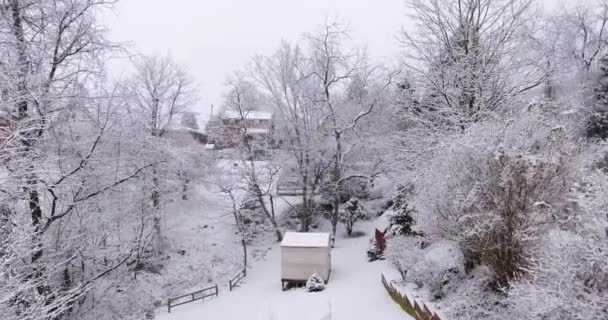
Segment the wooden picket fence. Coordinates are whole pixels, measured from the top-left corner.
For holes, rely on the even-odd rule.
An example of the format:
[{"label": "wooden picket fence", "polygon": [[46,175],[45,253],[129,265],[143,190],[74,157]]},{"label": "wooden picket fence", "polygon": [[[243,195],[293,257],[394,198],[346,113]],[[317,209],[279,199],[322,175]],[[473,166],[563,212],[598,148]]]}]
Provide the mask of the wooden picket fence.
[{"label": "wooden picket fence", "polygon": [[229,290],[231,291],[235,288],[239,281],[245,277],[246,277],[246,268],[243,269],[243,270],[239,272],[236,276],[229,281]]},{"label": "wooden picket fence", "polygon": [[206,288],[176,297],[168,299],[168,312],[170,313],[172,308],[181,305],[193,302],[199,300],[203,300],[208,297],[215,296],[217,297],[219,294],[219,292],[217,284],[214,286]]},{"label": "wooden picket fence", "polygon": [[404,311],[416,320],[441,320],[437,314],[432,312],[425,304],[422,304],[422,307],[414,300],[413,304],[407,296],[399,291],[391,284],[390,285],[382,273],[381,278],[382,283],[390,296]]}]

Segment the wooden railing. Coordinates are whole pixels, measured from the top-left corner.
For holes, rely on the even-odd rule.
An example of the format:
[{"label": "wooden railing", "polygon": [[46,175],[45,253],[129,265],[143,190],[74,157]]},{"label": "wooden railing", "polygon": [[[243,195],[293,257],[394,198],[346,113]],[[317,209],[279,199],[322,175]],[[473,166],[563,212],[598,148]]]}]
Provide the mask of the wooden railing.
[{"label": "wooden railing", "polygon": [[239,281],[245,277],[246,277],[246,268],[243,269],[243,270],[239,272],[236,276],[229,281],[229,290],[231,291],[235,288]]},{"label": "wooden railing", "polygon": [[181,305],[185,304],[199,300],[203,300],[208,297],[214,296],[218,296],[219,292],[217,284],[214,286],[210,287],[200,290],[196,291],[176,297],[168,299],[168,312],[170,313],[172,308]]},{"label": "wooden railing", "polygon": [[422,304],[422,307],[415,301],[412,303],[408,297],[400,292],[391,284],[389,284],[382,273],[381,280],[383,285],[392,299],[409,315],[416,320],[441,320],[437,314],[432,312],[425,304]]}]

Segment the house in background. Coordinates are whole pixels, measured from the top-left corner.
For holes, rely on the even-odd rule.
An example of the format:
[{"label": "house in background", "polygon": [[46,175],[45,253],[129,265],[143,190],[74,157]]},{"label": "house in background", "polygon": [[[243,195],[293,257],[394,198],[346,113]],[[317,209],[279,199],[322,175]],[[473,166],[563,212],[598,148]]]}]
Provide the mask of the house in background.
[{"label": "house in background", "polygon": [[243,134],[248,139],[255,142],[256,147],[259,149],[267,147],[270,143],[273,129],[272,113],[265,111],[247,111],[242,114],[234,111],[226,111],[220,116],[221,126],[221,133],[219,138],[222,140],[215,143],[224,148],[234,148],[240,145],[243,141]]}]

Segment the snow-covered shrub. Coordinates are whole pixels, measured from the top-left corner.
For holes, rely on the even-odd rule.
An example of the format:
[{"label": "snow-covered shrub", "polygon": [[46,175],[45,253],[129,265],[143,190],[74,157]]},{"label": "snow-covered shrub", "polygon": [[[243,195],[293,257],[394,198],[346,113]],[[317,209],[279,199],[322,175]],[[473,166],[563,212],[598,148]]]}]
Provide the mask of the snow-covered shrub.
[{"label": "snow-covered shrub", "polygon": [[599,138],[604,139],[608,138],[608,56],[604,56],[600,61],[601,74],[598,78],[597,84],[594,90],[595,95],[594,99],[595,104],[591,113],[585,124],[586,134],[588,138]]},{"label": "snow-covered shrub", "polygon": [[604,155],[593,164],[593,168],[600,171],[605,174],[608,174],[608,153],[604,153]]},{"label": "snow-covered shrub", "polygon": [[422,256],[422,252],[421,238],[417,237],[394,237],[389,239],[390,245],[387,245],[385,252],[386,258],[399,273],[403,281],[407,281],[408,280],[407,276],[408,272],[412,267]]},{"label": "snow-covered shrub", "polygon": [[456,285],[448,285],[447,289],[448,293],[440,300],[435,303],[441,305],[442,312],[446,315],[446,319],[481,320],[504,320],[527,319],[523,318],[514,317],[505,312],[505,294],[492,289],[490,284],[494,282],[494,273],[486,266],[481,265],[476,267],[467,274],[465,278],[458,282],[453,283]]},{"label": "snow-covered shrub", "polygon": [[[589,244],[591,237],[590,227],[581,225],[588,196],[574,197],[579,171],[583,168],[577,162],[579,151],[586,146],[572,140],[571,130],[557,118],[544,111],[537,112],[538,106],[532,106],[505,124],[494,122],[481,123],[468,128],[464,134],[446,141],[441,150],[416,179],[416,192],[413,202],[421,214],[414,216],[431,242],[441,238],[453,240],[459,245],[466,273],[442,288],[439,293],[445,295],[440,303],[450,319],[596,319],[599,310],[607,310],[598,302],[603,294],[597,286],[586,287],[589,282],[597,283],[603,273],[596,263],[580,254],[578,260],[565,249],[571,246],[579,248],[571,252],[587,252],[582,245],[551,243],[549,235],[559,230],[570,238],[577,234]],[[419,260],[407,272],[407,279],[439,289],[443,277]],[[587,304],[597,314],[590,318],[590,310],[565,313],[561,311],[552,315],[553,310],[573,308]],[[589,189],[589,182],[579,181],[580,189]],[[595,243],[587,248],[603,251],[594,239]],[[579,276],[588,273],[594,269],[595,276]],[[605,230],[593,234],[603,235],[606,243]]]},{"label": "snow-covered shrub", "polygon": [[412,195],[412,188],[399,185],[391,200],[393,212],[388,217],[388,236],[398,236],[402,235],[406,236],[411,235],[418,235],[418,233],[412,230],[412,227],[415,223],[413,216],[417,211],[409,204],[407,199]]},{"label": "snow-covered shrub", "polygon": [[505,287],[513,279],[522,274],[531,263],[530,248],[542,233],[543,227],[552,221],[552,205],[560,201],[566,190],[563,178],[563,163],[559,162],[551,163],[532,157],[509,153],[505,151],[499,151],[493,155],[471,155],[471,161],[462,169],[470,173],[463,175],[463,179],[452,186],[453,193],[446,202],[436,207],[443,222],[443,228],[447,236],[459,240],[468,255],[489,266],[496,273],[497,287]]},{"label": "snow-covered shrub", "polygon": [[388,215],[388,235],[393,236],[421,236],[424,234],[422,232],[414,230],[413,228],[416,222],[413,217],[416,213],[416,209],[410,206],[406,202],[397,207],[396,203],[393,207],[394,208],[390,215]]},{"label": "snow-covered shrub", "polygon": [[361,201],[357,198],[351,198],[345,205],[343,210],[340,213],[340,220],[345,226],[348,235],[351,235],[353,230],[354,224],[359,220],[366,219],[368,218],[367,213]]},{"label": "snow-covered shrub", "polygon": [[464,276],[464,256],[457,242],[444,240],[435,243],[426,248],[422,249],[420,245],[420,238],[406,237],[398,237],[390,239],[386,252],[386,257],[400,274],[403,281],[416,284],[418,287],[428,291],[433,299],[439,299],[445,297],[448,293],[448,289],[458,284],[458,280]]},{"label": "snow-covered shrub", "polygon": [[445,296],[447,287],[454,280],[464,275],[464,256],[458,243],[451,241],[439,241],[424,249],[411,266],[408,272],[408,276],[407,281],[415,283],[420,287],[426,287],[431,293],[434,299],[438,299]]},{"label": "snow-covered shrub", "polygon": [[315,272],[310,277],[307,281],[306,283],[306,287],[309,292],[314,292],[321,291],[325,289],[325,283],[323,279]]},{"label": "snow-covered shrub", "polygon": [[606,263],[608,259],[608,241],[607,237],[586,239],[568,232],[556,230],[550,234],[543,245],[542,253],[530,276],[515,283],[509,293],[509,302],[514,306],[510,312],[518,318],[555,320],[564,319],[601,319],[608,316],[608,267]]},{"label": "snow-covered shrub", "polygon": [[469,269],[480,263],[488,265],[496,275],[496,287],[507,287],[510,281],[523,274],[533,260],[533,248],[554,221],[554,216],[561,208],[571,180],[570,156],[573,152],[564,129],[543,112],[529,111],[506,125],[491,122],[472,127],[458,140],[453,141],[433,161],[417,187],[416,206],[432,218],[425,221],[424,232],[440,238],[455,240],[461,244]]},{"label": "snow-covered shrub", "polygon": [[572,197],[582,206],[583,210],[571,214],[565,222],[547,234],[539,248],[536,261],[529,276],[515,283],[509,293],[509,301],[513,308],[511,312],[519,318],[526,318],[530,319],[542,317],[547,320],[568,319],[600,319],[608,316],[608,243],[608,199],[605,195],[608,184],[605,175],[599,172],[587,173],[583,183],[587,186]]}]

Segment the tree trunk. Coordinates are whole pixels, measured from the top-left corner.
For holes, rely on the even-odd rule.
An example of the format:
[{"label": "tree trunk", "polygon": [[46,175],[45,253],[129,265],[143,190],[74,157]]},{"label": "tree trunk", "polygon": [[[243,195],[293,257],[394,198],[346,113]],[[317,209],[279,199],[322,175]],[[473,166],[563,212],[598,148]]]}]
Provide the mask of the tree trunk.
[{"label": "tree trunk", "polygon": [[178,174],[182,183],[182,187],[181,198],[183,200],[188,200],[188,186],[190,182],[183,170],[179,170]]},{"label": "tree trunk", "polygon": [[[32,126],[32,121],[28,113],[28,83],[27,79],[29,72],[29,63],[23,26],[20,3],[18,0],[11,0],[9,4],[12,18],[11,31],[15,39],[19,67],[18,71],[16,84],[17,98],[15,104],[20,129],[25,131],[19,142],[24,148],[27,159],[31,164],[28,167],[29,174],[27,175],[23,192],[27,194],[30,217],[34,228],[34,233],[31,240],[31,244],[33,249],[31,260],[33,267],[33,272],[32,276],[37,279],[41,279],[46,269],[38,263],[43,255],[43,213],[40,204],[40,196],[38,190],[39,179],[35,172],[35,167],[33,163],[33,151],[36,140],[31,137],[41,135],[42,128],[30,131],[23,126]],[[42,295],[46,296],[46,302],[49,303],[54,299],[52,295],[49,295],[50,288],[42,282],[36,288],[37,292]]]},{"label": "tree trunk", "polygon": [[271,214],[273,219],[276,219],[274,204],[274,198],[270,193],[269,198],[269,199],[271,207]]},{"label": "tree trunk", "polygon": [[230,190],[228,193],[230,198],[232,202],[233,214],[233,218],[234,216],[236,226],[241,238],[241,242],[243,251],[243,260],[244,268],[248,267],[247,266],[247,246],[245,233],[244,226],[238,210],[237,211],[236,201],[234,196]]},{"label": "tree trunk", "polygon": [[[259,188],[259,186],[256,186],[259,190],[256,190],[258,202],[259,202],[265,215],[270,221],[273,227],[278,242],[282,241],[282,234],[274,216],[274,209],[272,213],[269,211],[264,201],[263,196],[260,189]],[[273,208],[275,207],[271,204]],[[271,200],[272,202],[272,197]]]},{"label": "tree trunk", "polygon": [[29,72],[29,63],[25,45],[25,39],[22,22],[21,11],[19,4],[19,0],[11,0],[10,5],[13,20],[12,27],[12,33],[15,38],[18,57],[19,70],[17,84],[18,99],[16,103],[19,120],[23,120],[27,118],[28,105],[27,98],[27,76]]},{"label": "tree trunk", "polygon": [[244,268],[247,268],[247,246],[246,241],[243,236],[241,240],[243,252],[243,262]]},{"label": "tree trunk", "polygon": [[334,196],[333,207],[333,212],[331,218],[331,225],[332,229],[331,232],[332,232],[331,236],[332,244],[332,248],[333,246],[334,248],[337,231],[337,227],[339,218],[339,196]]},{"label": "tree trunk", "polygon": [[[19,69],[17,83],[17,91],[18,97],[15,106],[20,124],[23,125],[27,123],[29,119],[28,110],[28,101],[27,76],[29,72],[29,63],[25,45],[25,38],[23,29],[20,4],[18,0],[12,0],[10,3],[10,8],[13,21],[11,28],[16,41]],[[33,165],[28,166],[29,174],[26,180],[25,192],[28,196],[28,205],[32,222],[35,232],[32,240],[32,244],[35,249],[32,254],[31,260],[34,264],[43,256],[41,237],[43,213],[40,204],[40,197],[37,189],[38,179],[37,175],[34,173],[35,169]],[[34,141],[31,136],[34,132],[26,132],[20,141],[26,150],[25,155],[31,155]]]},{"label": "tree trunk", "polygon": [[160,185],[158,177],[158,172],[155,164],[152,171],[153,173],[152,183],[153,181],[153,188],[151,198],[154,218],[153,216],[154,245],[154,255],[158,256],[161,252],[162,233],[161,228],[161,217],[160,190],[159,192]]},{"label": "tree trunk", "polygon": [[307,171],[306,169],[302,177],[302,206],[300,210],[297,214],[301,224],[300,229],[301,232],[307,232],[309,229],[308,208],[309,204],[308,193],[308,178]]},{"label": "tree trunk", "polygon": [[[337,229],[337,225],[339,220],[340,191],[341,167],[342,154],[341,133],[337,131],[334,131],[334,136],[336,144],[336,154],[334,160],[334,171],[333,175],[334,189],[334,194],[333,213],[331,218],[332,230],[332,246],[335,245],[335,241]],[[338,125],[337,124],[334,117],[334,125]]]}]

